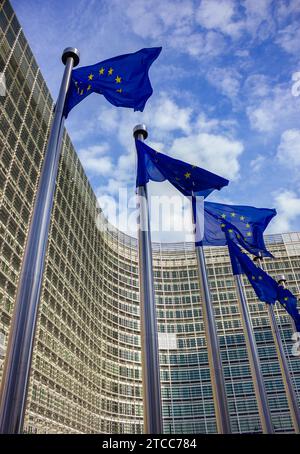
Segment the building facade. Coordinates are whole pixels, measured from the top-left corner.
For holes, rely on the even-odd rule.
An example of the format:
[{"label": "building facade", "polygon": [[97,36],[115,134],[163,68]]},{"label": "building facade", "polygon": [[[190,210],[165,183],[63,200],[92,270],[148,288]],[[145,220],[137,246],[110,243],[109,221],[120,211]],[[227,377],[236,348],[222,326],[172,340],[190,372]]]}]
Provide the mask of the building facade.
[{"label": "building facade", "polygon": [[[65,131],[56,189],[37,326],[27,402],[24,431],[38,433],[139,433],[143,430],[137,244],[135,240],[114,229],[99,230],[98,223],[107,224],[68,135]],[[23,254],[52,116],[53,102],[44,80],[9,1],[0,0],[0,72],[5,75],[7,91],[0,99],[0,356],[2,373]],[[216,423],[202,312],[202,303],[193,244],[153,244],[155,289],[158,321],[164,433],[216,433]],[[206,248],[206,258],[221,350],[232,429],[236,433],[260,432],[261,428],[248,359],[234,281],[226,248]],[[250,286],[244,281],[275,430],[281,432],[293,432],[287,400],[265,305],[257,301]],[[296,295],[300,295],[300,233],[267,236],[268,246],[277,259],[266,261],[266,267],[271,276],[286,275],[289,287]],[[300,398],[300,358],[291,355],[293,329],[289,316],[276,305],[276,313],[298,398]]]}]

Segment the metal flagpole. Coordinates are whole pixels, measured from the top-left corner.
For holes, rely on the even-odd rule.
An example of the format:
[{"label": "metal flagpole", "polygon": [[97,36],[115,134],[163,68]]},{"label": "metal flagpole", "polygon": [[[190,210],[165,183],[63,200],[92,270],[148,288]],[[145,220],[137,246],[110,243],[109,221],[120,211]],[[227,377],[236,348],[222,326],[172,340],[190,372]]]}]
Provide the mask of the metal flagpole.
[{"label": "metal flagpole", "polygon": [[249,357],[251,371],[254,384],[255,390],[262,427],[263,433],[270,434],[274,432],[268,403],[267,396],[262,373],[260,363],[257,346],[255,341],[255,337],[252,325],[249,311],[242,282],[241,275],[235,275],[235,279],[238,291],[238,298],[244,330],[247,349]]},{"label": "metal flagpole", "polygon": [[[150,223],[147,193],[147,188],[146,184],[137,188],[138,201],[139,205],[139,228],[138,233],[139,255],[140,294],[141,298],[140,306],[141,316],[141,342],[142,364],[143,393],[144,411],[144,431],[148,434],[161,434],[163,431],[160,380],[159,351],[158,344],[157,323],[153,279],[152,253]],[[148,137],[147,127],[143,124],[139,124],[133,130],[134,137],[142,141]]]},{"label": "metal flagpole", "polygon": [[64,107],[72,70],[79,62],[79,51],[75,48],[67,48],[63,51],[62,58],[65,68],[56,105],[52,126],[40,178],[22,264],[15,305],[11,326],[1,386],[0,400],[0,433],[18,433],[22,431],[30,370],[38,307],[40,296],[48,237],[52,209],[62,140],[62,132],[64,121]]},{"label": "metal flagpole", "polygon": [[[285,274],[284,276],[283,274],[278,276],[278,284],[284,287],[285,289],[286,287],[286,281]],[[295,323],[293,319],[291,317],[290,321],[291,321],[292,328],[294,331],[295,332],[297,331]]]},{"label": "metal flagpole", "polygon": [[[206,265],[204,250],[202,245],[196,245],[195,248],[199,278],[203,304],[203,315],[207,341],[208,355],[212,385],[214,402],[216,415],[218,434],[230,434],[231,432],[230,419],[227,400],[225,382],[222,365],[219,342],[216,328],[216,324],[209,287]],[[193,221],[195,228],[195,240],[196,238],[197,220],[194,215],[194,211],[192,210]]]},{"label": "metal flagpole", "polygon": [[[293,384],[291,378],[288,364],[283,345],[278,325],[276,319],[273,306],[272,304],[267,304],[270,322],[271,327],[279,360],[280,367],[284,384],[289,406],[295,431],[295,433],[300,433],[300,412],[298,403]],[[286,278],[282,275],[279,279],[278,283],[285,287]],[[253,261],[257,262],[260,267],[262,267],[262,257],[255,257]]]}]

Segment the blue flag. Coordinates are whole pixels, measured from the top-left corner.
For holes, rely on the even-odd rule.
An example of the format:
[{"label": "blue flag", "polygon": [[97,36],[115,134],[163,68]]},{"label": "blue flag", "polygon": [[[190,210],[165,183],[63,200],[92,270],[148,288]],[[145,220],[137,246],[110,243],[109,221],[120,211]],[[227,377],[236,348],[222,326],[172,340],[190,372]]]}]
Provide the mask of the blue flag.
[{"label": "blue flag", "polygon": [[233,272],[234,275],[242,274],[246,274],[258,298],[262,301],[270,304],[274,304],[276,302],[277,296],[278,283],[272,278],[263,270],[255,265],[253,261],[248,257],[246,253],[242,251],[240,247],[232,240],[228,239],[228,246]]},{"label": "blue flag", "polygon": [[204,205],[204,234],[202,244],[212,246],[222,246],[227,244],[227,237],[238,243],[245,249],[257,256],[259,255],[272,257],[272,255],[266,248],[264,241],[263,233],[271,220],[276,214],[276,210],[273,209],[259,208],[249,206],[233,205],[205,202]]},{"label": "blue flag", "polygon": [[277,299],[286,310],[293,319],[294,320],[297,332],[300,332],[300,315],[297,308],[297,298],[287,289],[282,286],[279,285]]},{"label": "blue flag", "polygon": [[251,259],[246,255],[234,241],[228,239],[228,246],[233,272],[234,275],[241,274],[246,274],[247,277],[260,301],[270,304],[274,304],[277,300],[283,306],[295,322],[297,331],[300,332],[300,315],[297,308],[297,299],[289,290],[284,288],[263,270],[255,265]]},{"label": "blue flag", "polygon": [[141,141],[136,139],[136,146],[138,157],[138,164],[136,186],[143,186],[149,182],[149,180],[160,182],[167,180],[183,194],[186,196],[196,195],[206,197],[215,189],[219,190],[224,186],[228,185],[229,181],[215,174],[203,169],[179,160],[170,157],[154,150]]},{"label": "blue flag", "polygon": [[112,105],[133,108],[136,110],[143,111],[146,102],[153,92],[148,74],[149,69],[154,60],[158,57],[161,51],[161,47],[155,48],[144,48],[135,53],[118,56],[101,62],[94,65],[78,68],[73,70],[65,106],[65,113],[66,117],[72,108],[89,95],[94,92],[103,95]]}]

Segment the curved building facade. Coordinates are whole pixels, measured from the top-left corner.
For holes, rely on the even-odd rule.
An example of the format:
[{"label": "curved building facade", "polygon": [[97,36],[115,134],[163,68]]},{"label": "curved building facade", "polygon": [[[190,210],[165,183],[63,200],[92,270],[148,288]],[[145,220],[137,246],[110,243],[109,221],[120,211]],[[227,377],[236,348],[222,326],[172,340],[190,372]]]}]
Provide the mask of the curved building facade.
[{"label": "curved building facade", "polygon": [[[99,229],[99,224],[107,224],[68,135],[65,131],[56,189],[38,319],[28,393],[24,431],[38,433],[139,433],[143,431],[143,415],[141,369],[138,259],[136,240],[114,229]],[[0,98],[0,355],[2,372],[22,259],[52,116],[53,104],[51,97],[10,3],[6,0],[0,0],[0,70],[5,76],[7,93]],[[175,244],[153,244],[154,277],[158,321],[164,433],[213,433],[217,431],[209,366],[195,253],[192,243]],[[232,429],[236,433],[262,431],[258,413],[234,282],[226,248],[206,248],[206,258],[221,350]],[[265,305],[257,301],[250,286],[244,281],[274,425],[276,432],[292,432],[293,428],[282,378]],[[300,233],[267,236],[270,249],[277,258],[267,262],[266,266],[271,275],[286,274],[290,290],[300,296]],[[293,328],[290,319],[281,308],[275,309],[298,398],[300,397],[300,359],[291,354]]]}]

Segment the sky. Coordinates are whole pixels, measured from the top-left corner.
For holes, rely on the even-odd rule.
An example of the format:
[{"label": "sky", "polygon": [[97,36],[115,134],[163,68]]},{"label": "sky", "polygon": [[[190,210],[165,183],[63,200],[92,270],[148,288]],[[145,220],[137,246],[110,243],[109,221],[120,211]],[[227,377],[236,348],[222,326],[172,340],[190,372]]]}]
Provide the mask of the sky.
[{"label": "sky", "polygon": [[[149,71],[154,94],[147,103],[143,113],[112,106],[100,95],[92,94],[72,110],[66,122],[66,127],[94,190],[102,205],[112,197],[119,202],[119,188],[125,188],[133,206],[136,157],[132,134],[135,124],[146,123],[149,133],[148,144],[158,150],[216,173],[230,180],[228,187],[213,193],[208,200],[218,202],[276,208],[278,213],[266,233],[280,233],[300,230],[300,181],[298,177],[300,164],[300,0],[62,0],[12,0],[12,4],[54,99],[57,97],[63,69],[60,59],[63,48],[70,46],[77,47],[81,55],[80,66],[91,65],[114,56],[137,51],[142,48],[162,46],[162,52]],[[150,194],[175,194],[167,183],[150,183]],[[164,236],[154,235],[154,239],[181,239],[180,233]],[[119,210],[124,213],[126,202],[120,203]]]}]

